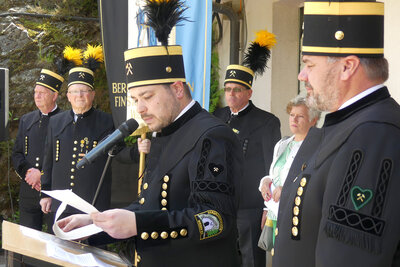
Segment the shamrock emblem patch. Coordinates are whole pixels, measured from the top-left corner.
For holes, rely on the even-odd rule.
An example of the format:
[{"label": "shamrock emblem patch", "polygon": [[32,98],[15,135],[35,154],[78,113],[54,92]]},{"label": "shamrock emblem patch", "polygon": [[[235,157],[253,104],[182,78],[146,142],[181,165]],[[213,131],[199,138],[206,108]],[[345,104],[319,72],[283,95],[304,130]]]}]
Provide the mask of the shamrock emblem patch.
[{"label": "shamrock emblem patch", "polygon": [[373,195],[373,194],[372,190],[368,189],[363,189],[358,186],[355,186],[351,189],[350,194],[351,192],[351,197],[354,207],[356,210],[360,210],[363,207],[372,199]]}]

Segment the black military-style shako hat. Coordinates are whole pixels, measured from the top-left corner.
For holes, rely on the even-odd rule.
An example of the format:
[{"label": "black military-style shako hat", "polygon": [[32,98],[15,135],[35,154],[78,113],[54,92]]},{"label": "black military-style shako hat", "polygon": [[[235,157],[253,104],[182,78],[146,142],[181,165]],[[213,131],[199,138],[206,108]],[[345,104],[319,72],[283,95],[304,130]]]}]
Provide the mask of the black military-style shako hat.
[{"label": "black military-style shako hat", "polygon": [[173,83],[177,81],[186,82],[182,52],[182,46],[152,46],[150,47],[141,47],[128,50],[124,53],[125,58],[127,86],[129,88],[148,85]]},{"label": "black military-style shako hat", "polygon": [[256,33],[256,38],[250,45],[244,55],[243,65],[232,64],[227,67],[224,84],[229,83],[236,83],[242,85],[247,89],[252,89],[253,79],[256,74],[263,74],[267,66],[267,63],[270,57],[270,50],[276,43],[275,35],[265,30],[263,30]]},{"label": "black military-style shako hat", "polygon": [[350,0],[343,0],[319,1],[307,0],[304,6],[304,34],[302,51],[303,55],[345,56],[351,55],[355,55],[359,57],[383,57],[384,53],[384,4],[373,0]]},{"label": "black military-style shako hat", "polygon": [[143,10],[147,18],[146,25],[153,29],[158,40],[163,45],[159,46],[153,46],[133,48],[124,52],[127,84],[128,89],[141,86],[173,83],[177,81],[186,82],[182,52],[182,47],[177,45],[168,46],[168,37],[173,27],[179,22],[186,19],[181,15],[187,8],[178,0],[146,0],[146,4]]},{"label": "black military-style shako hat", "polygon": [[64,81],[64,78],[60,75],[54,72],[47,69],[42,69],[40,73],[39,77],[36,83],[36,85],[40,85],[45,87],[55,92],[59,92]]},{"label": "black military-style shako hat", "polygon": [[88,86],[92,89],[94,89],[94,72],[91,70],[87,68],[83,67],[74,67],[69,71],[68,82],[68,87],[72,85],[73,84],[84,84]]},{"label": "black military-style shako hat", "polygon": [[101,45],[93,45],[88,44],[87,48],[83,53],[81,49],[77,49],[67,46],[64,51],[64,58],[65,60],[64,65],[71,70],[69,70],[68,83],[68,87],[74,84],[84,84],[88,86],[92,89],[94,89],[94,72],[100,65],[104,60],[103,50]]},{"label": "black military-style shako hat", "polygon": [[227,67],[224,84],[231,82],[240,84],[244,86],[248,89],[251,89],[253,81],[254,73],[250,68],[240,65],[234,64],[232,64]]}]

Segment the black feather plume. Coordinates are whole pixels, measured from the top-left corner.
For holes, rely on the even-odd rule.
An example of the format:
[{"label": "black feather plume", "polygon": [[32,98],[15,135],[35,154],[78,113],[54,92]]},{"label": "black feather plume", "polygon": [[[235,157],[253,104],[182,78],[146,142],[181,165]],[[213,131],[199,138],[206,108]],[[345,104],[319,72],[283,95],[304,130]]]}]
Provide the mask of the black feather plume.
[{"label": "black feather plume", "polygon": [[270,51],[267,47],[261,46],[257,43],[251,43],[244,56],[243,65],[249,67],[256,74],[262,75],[266,69],[267,63],[270,57]]},{"label": "black feather plume", "polygon": [[63,75],[69,72],[70,68],[71,69],[76,66],[75,65],[74,62],[69,60],[65,58],[56,58],[54,61],[54,63],[57,69],[57,73],[61,75]]},{"label": "black feather plume", "polygon": [[155,32],[156,37],[160,41],[162,45],[167,46],[168,44],[168,37],[173,27],[177,25],[176,24],[187,19],[182,15],[187,8],[183,6],[183,3],[178,0],[146,0],[146,5],[144,8],[144,12],[147,16],[148,20],[146,25],[151,27]]}]

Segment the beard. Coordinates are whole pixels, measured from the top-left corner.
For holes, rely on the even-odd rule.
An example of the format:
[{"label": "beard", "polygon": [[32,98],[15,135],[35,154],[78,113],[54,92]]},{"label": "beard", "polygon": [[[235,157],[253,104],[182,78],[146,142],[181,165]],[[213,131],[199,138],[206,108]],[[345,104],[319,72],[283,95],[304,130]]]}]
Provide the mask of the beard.
[{"label": "beard", "polygon": [[321,112],[331,112],[337,110],[339,101],[339,91],[336,87],[334,81],[334,72],[328,72],[326,76],[325,82],[322,90],[317,94],[314,89],[309,82],[305,82],[305,86],[308,88],[312,88],[312,90],[307,93],[307,105],[311,108],[315,109]]}]

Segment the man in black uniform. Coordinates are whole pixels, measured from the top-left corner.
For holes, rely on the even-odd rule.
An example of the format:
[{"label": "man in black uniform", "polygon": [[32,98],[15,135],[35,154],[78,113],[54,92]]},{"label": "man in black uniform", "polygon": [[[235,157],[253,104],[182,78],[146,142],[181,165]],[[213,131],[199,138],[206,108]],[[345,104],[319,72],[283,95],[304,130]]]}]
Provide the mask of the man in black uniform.
[{"label": "man in black uniform", "polygon": [[311,130],[300,149],[289,173],[283,188],[278,216],[273,262],[273,267],[308,266],[400,266],[400,216],[398,205],[398,194],[400,187],[400,107],[390,96],[388,89],[382,84],[388,79],[388,65],[383,53],[383,3],[372,1],[339,1],[321,2],[309,1],[305,3],[304,26],[303,59],[305,66],[298,76],[299,80],[304,81],[308,94],[309,103],[320,110],[332,112],[326,116],[323,128]]},{"label": "man in black uniform", "polygon": [[[191,97],[189,88],[185,81],[182,51],[181,46],[167,46],[164,39],[162,46],[134,48],[125,52],[127,81],[131,96],[137,105],[137,110],[152,131],[158,131],[159,135],[153,141],[140,195],[138,201],[132,204],[126,209],[116,209],[89,215],[75,215],[59,222],[59,226],[65,231],[93,222],[111,236],[118,239],[131,238],[136,244],[139,266],[240,266],[236,245],[236,216],[237,194],[241,177],[242,157],[241,148],[235,135],[230,128],[203,109]],[[160,5],[181,3],[177,1],[170,0],[154,2]]]},{"label": "man in black uniform", "polygon": [[46,138],[48,125],[50,117],[60,112],[60,110],[57,106],[56,101],[63,82],[65,78],[54,72],[46,69],[42,69],[36,84],[34,91],[34,100],[38,110],[33,111],[22,116],[20,120],[18,132],[13,150],[12,159],[16,172],[21,179],[19,198],[20,224],[38,230],[42,230],[43,216],[39,203],[40,199],[40,185],[43,157],[44,154],[43,149]]},{"label": "man in black uniform", "polygon": [[[272,114],[256,107],[250,99],[252,94],[252,81],[257,69],[249,63],[249,67],[238,65],[229,65],[227,68],[224,85],[225,85],[225,100],[228,106],[215,111],[214,115],[221,119],[228,124],[237,135],[242,146],[242,150],[244,157],[244,171],[242,187],[240,190],[241,202],[239,207],[237,220],[239,235],[239,245],[242,256],[242,264],[247,267],[256,266],[264,267],[266,263],[265,251],[258,247],[258,242],[261,232],[261,224],[264,206],[262,197],[256,193],[260,179],[269,172],[269,168],[272,161],[273,151],[275,145],[280,139],[280,120]],[[251,48],[254,48],[255,41],[250,48],[248,53],[252,52]]]},{"label": "man in black uniform", "polygon": [[[80,169],[76,168],[76,163],[92,149],[104,138],[112,132],[114,128],[111,115],[95,109],[92,106],[95,95],[93,84],[94,78],[94,71],[85,67],[75,67],[70,70],[68,80],[68,89],[67,96],[72,108],[53,117],[50,121],[45,150],[45,156],[43,165],[42,190],[53,190],[70,189],[75,193],[90,203],[92,202],[108,155],[104,155],[98,158],[91,164]],[[95,205],[96,209],[103,210],[109,208],[111,193],[111,169],[108,169],[98,198]],[[40,201],[41,206],[44,213],[52,212],[53,217],[59,206],[60,202],[42,194],[42,198]],[[67,205],[63,216],[79,212],[77,210]]]}]

